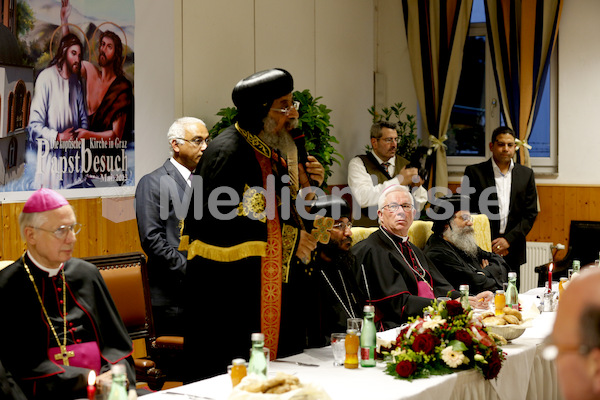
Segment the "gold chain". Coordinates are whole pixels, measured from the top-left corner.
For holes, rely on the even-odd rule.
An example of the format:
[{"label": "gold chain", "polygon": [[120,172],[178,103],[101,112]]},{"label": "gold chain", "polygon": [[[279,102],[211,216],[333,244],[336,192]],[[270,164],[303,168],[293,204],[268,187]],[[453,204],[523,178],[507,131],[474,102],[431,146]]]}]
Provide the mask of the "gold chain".
[{"label": "gold chain", "polygon": [[[22,259],[25,269],[34,288],[43,312],[52,331],[58,345],[58,346],[63,354],[66,351],[67,335],[66,301],[66,287],[65,280],[64,271],[65,270],[61,269],[62,280],[63,302],[63,344],[60,343],[59,338],[56,332],[52,322],[47,312],[33,276],[30,270],[25,261],[23,253]],[[64,359],[63,363],[68,366],[68,359]]]}]

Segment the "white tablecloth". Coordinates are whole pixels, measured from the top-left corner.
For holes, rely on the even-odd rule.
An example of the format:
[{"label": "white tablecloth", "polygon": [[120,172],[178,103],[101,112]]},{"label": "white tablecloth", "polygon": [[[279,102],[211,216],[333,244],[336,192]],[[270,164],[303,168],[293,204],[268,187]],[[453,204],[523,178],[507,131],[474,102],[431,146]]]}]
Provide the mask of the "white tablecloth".
[{"label": "white tablecloth", "polygon": [[[539,343],[551,332],[555,313],[543,313],[533,321],[533,327],[527,329],[523,335],[502,348],[508,354],[497,380],[486,381],[477,370],[469,370],[453,374],[422,379],[411,382],[395,379],[383,372],[385,365],[382,363],[373,368],[361,368],[353,370],[333,366],[331,348],[309,349],[300,354],[286,359],[318,364],[319,368],[272,362],[270,362],[270,374],[281,371],[298,376],[302,382],[312,382],[321,385],[333,400],[371,399],[384,400],[413,399],[418,400],[469,400],[496,399],[507,400],[530,399],[548,400],[561,399],[556,382],[556,371],[553,363],[543,359],[538,349]],[[231,381],[228,375],[224,375],[145,396],[149,400],[185,399],[187,397],[168,393],[173,392],[191,394],[190,399],[195,399],[200,396],[217,400],[226,400],[231,391]],[[531,303],[534,297],[520,296],[526,310]]]}]

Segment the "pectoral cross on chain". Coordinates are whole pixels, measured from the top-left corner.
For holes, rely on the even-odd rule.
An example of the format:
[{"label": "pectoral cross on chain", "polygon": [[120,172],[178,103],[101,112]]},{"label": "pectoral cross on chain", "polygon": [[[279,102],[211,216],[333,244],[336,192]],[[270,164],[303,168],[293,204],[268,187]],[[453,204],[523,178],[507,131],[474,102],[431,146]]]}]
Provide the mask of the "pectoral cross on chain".
[{"label": "pectoral cross on chain", "polygon": [[62,360],[64,366],[69,366],[69,363],[68,358],[74,357],[75,356],[74,351],[67,351],[66,346],[60,346],[60,348],[61,352],[59,354],[55,354],[54,358],[56,359],[54,360]]}]

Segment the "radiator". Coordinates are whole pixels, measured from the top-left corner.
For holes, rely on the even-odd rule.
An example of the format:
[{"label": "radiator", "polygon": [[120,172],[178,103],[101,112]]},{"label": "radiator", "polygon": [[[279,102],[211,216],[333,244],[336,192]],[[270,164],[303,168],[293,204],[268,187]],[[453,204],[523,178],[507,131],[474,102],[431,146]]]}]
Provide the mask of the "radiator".
[{"label": "radiator", "polygon": [[534,272],[535,267],[546,264],[552,261],[552,247],[553,243],[549,242],[526,242],[526,252],[527,262],[520,267],[520,286],[519,293],[524,293],[533,288],[538,287],[538,275]]}]

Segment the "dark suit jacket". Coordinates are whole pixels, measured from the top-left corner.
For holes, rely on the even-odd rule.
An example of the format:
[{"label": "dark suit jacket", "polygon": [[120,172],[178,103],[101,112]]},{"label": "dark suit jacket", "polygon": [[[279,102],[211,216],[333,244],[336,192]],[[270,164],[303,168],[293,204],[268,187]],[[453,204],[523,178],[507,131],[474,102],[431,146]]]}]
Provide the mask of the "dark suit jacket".
[{"label": "dark suit jacket", "polygon": [[490,187],[495,188],[495,181],[491,158],[485,162],[470,166],[465,169],[465,176],[469,178],[469,184],[476,192],[470,195],[471,203],[471,212],[480,213],[485,213],[490,219],[492,239],[502,236],[510,243],[509,254],[504,258],[512,270],[517,270],[520,265],[526,262],[526,253],[525,248],[527,235],[531,229],[538,213],[537,208],[537,194],[533,170],[519,164],[515,164],[512,173],[510,203],[507,225],[504,234],[500,235],[499,231],[500,227],[497,191],[494,189],[488,199],[495,201],[493,206],[485,207],[478,202],[483,190]]},{"label": "dark suit jacket", "polygon": [[[185,218],[188,208],[186,202],[186,191],[189,187],[180,173],[168,159],[162,166],[141,178],[136,190],[135,196],[136,214],[139,234],[142,248],[148,257],[148,272],[153,306],[183,306],[183,280],[185,276],[187,261],[187,252],[178,251],[180,239],[180,221]],[[164,205],[161,217],[161,191],[168,195],[168,203]],[[191,195],[190,187],[187,197]]]}]

